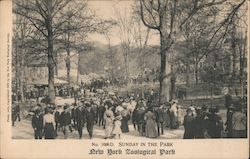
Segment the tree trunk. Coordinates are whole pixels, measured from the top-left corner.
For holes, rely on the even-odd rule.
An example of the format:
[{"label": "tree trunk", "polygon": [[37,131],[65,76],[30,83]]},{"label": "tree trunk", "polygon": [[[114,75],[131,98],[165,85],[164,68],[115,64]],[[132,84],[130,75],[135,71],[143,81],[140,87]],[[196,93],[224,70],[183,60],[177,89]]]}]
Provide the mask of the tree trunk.
[{"label": "tree trunk", "polygon": [[51,100],[51,103],[55,104],[55,95],[54,78],[54,73],[55,69],[54,68],[55,64],[53,52],[53,38],[52,25],[52,21],[50,20],[48,20],[48,27],[47,25],[48,33],[47,39],[48,43],[48,86],[49,96]]},{"label": "tree trunk", "polygon": [[23,73],[24,69],[24,50],[23,46],[24,34],[22,30],[21,41],[21,53],[20,57],[21,57],[20,61],[19,72],[19,85],[21,100],[21,102],[24,102],[24,83],[23,85],[24,79]]},{"label": "tree trunk", "polygon": [[231,33],[231,40],[232,56],[232,69],[230,83],[231,87],[235,87],[235,84],[234,84],[236,77],[235,79],[236,73],[236,59],[237,61],[236,57],[237,59],[236,44],[236,39],[235,35],[236,33],[236,29],[234,25],[233,30]]},{"label": "tree trunk", "polygon": [[67,91],[69,96],[70,84],[70,52],[68,48],[67,50],[67,55],[66,62],[67,76],[67,80],[68,84],[67,85]]},{"label": "tree trunk", "polygon": [[188,64],[186,66],[186,73],[185,71],[186,77],[186,87],[188,88],[190,86],[189,77],[190,68]]},{"label": "tree trunk", "polygon": [[108,62],[110,62],[111,70],[111,84],[113,85],[114,84],[115,74],[114,75],[115,70],[114,70],[116,66],[114,64],[114,54],[110,43],[110,39],[108,38],[107,37],[108,43],[108,57],[110,61]]},{"label": "tree trunk", "polygon": [[[175,82],[176,84],[176,79],[175,75],[171,73],[171,83],[170,96],[171,94],[170,99],[174,99],[175,97],[175,93],[176,87]],[[171,70],[171,72],[172,72],[172,71]]]},{"label": "tree trunk", "polygon": [[166,51],[168,51],[169,39],[165,38],[168,36],[162,32],[160,35],[161,47],[161,61],[160,76],[159,80],[160,84],[160,95],[159,102],[162,103],[167,102],[169,101],[171,97],[170,92],[170,81],[171,71],[171,67],[169,63],[169,53]]},{"label": "tree trunk", "polygon": [[214,84],[210,83],[210,94],[211,98],[210,96],[210,103],[212,107],[213,105],[213,93],[214,95],[213,90]]},{"label": "tree trunk", "polygon": [[56,62],[55,67],[55,75],[58,76],[58,54],[59,53],[55,52],[55,64]]},{"label": "tree trunk", "polygon": [[77,70],[77,85],[79,83],[80,75],[80,53],[78,53],[78,57]]},{"label": "tree trunk", "polygon": [[195,69],[194,67],[195,73],[195,80],[196,86],[199,82],[198,73],[198,65],[199,64],[195,63]]},{"label": "tree trunk", "polygon": [[128,59],[129,61],[128,52],[127,46],[125,46],[124,51],[124,55],[125,69],[125,81],[127,86],[129,83],[129,63]]},{"label": "tree trunk", "polygon": [[22,51],[20,52],[22,52],[21,57],[22,59],[21,60],[20,73],[19,76],[20,74],[19,79],[20,83],[19,81],[20,94],[21,98],[21,102],[24,102],[24,56],[23,55],[24,51],[22,47]]},{"label": "tree trunk", "polygon": [[[70,88],[70,66],[71,68],[70,64],[71,66],[70,55],[70,33],[71,32],[67,31],[67,49],[66,47],[67,55],[66,63],[67,73],[67,83],[68,81],[67,90],[69,96]],[[68,21],[68,28],[70,24],[69,23]]]},{"label": "tree trunk", "polygon": [[[246,34],[244,40],[242,34],[241,35],[241,41],[242,43],[240,49],[239,47],[240,51],[239,49],[240,55],[240,80],[241,94],[241,98],[245,97],[244,96],[244,82],[245,84],[244,78],[245,80],[244,75],[244,67],[245,63],[244,65],[246,50],[246,39],[247,39]],[[247,35],[247,32],[246,33]]]},{"label": "tree trunk", "polygon": [[126,55],[127,53],[126,58],[126,84],[128,85],[130,83],[130,79],[129,66],[129,50],[126,46]]},{"label": "tree trunk", "polygon": [[19,72],[18,61],[19,60],[18,55],[18,49],[17,45],[15,45],[16,47],[15,51],[16,55],[15,68],[15,79],[16,83],[15,88],[16,86],[15,90],[16,88],[15,93],[16,91],[15,101],[18,101],[18,97],[19,83],[18,77],[20,76],[18,76]]},{"label": "tree trunk", "polygon": [[50,37],[48,37],[48,47],[49,45],[48,50],[48,84],[49,96],[51,100],[52,103],[55,103],[55,95],[54,80],[54,68],[53,53],[53,46],[52,41]]}]

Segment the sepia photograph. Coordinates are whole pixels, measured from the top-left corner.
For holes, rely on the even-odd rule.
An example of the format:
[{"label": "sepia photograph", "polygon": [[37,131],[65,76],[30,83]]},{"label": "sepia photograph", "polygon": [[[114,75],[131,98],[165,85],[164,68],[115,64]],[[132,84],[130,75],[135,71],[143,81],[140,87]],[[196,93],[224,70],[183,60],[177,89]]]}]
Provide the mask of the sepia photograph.
[{"label": "sepia photograph", "polygon": [[178,139],[183,141],[187,139],[204,139],[218,139],[247,138],[248,131],[248,49],[248,0],[242,0],[105,0],[24,0],[13,0],[12,2],[11,67],[10,72],[11,76],[10,111],[11,139],[16,140],[24,139],[45,140],[94,140],[111,141],[141,140],[164,141],[171,139]]}]

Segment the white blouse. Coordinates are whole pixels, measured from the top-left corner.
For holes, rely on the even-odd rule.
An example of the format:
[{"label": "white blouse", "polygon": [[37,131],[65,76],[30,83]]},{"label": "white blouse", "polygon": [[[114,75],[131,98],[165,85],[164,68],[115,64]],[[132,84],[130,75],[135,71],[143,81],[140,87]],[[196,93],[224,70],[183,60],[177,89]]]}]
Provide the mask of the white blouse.
[{"label": "white blouse", "polygon": [[45,127],[45,123],[52,123],[55,128],[55,124],[54,115],[50,114],[45,114],[43,118],[43,122]]}]

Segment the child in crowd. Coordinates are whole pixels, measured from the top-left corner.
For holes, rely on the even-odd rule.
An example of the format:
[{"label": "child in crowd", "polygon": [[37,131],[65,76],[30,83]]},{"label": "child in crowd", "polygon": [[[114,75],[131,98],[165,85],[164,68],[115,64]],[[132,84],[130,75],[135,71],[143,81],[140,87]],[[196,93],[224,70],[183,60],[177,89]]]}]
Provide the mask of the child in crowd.
[{"label": "child in crowd", "polygon": [[121,128],[121,123],[122,117],[120,113],[118,112],[117,111],[116,116],[114,122],[114,128],[113,133],[115,136],[115,138],[121,138],[122,131]]}]

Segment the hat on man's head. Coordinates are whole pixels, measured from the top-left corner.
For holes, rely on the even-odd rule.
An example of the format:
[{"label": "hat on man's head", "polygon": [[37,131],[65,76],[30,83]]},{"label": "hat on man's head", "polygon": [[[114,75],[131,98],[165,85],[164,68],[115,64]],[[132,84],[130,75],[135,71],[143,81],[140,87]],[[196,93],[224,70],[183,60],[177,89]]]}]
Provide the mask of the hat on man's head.
[{"label": "hat on man's head", "polygon": [[35,114],[39,114],[41,112],[40,109],[35,109],[34,112]]},{"label": "hat on man's head", "polygon": [[193,112],[192,107],[188,107],[186,111],[187,113],[191,112],[189,113]]},{"label": "hat on man's head", "polygon": [[91,106],[90,102],[87,101],[84,103],[86,107],[91,107]]},{"label": "hat on man's head", "polygon": [[174,99],[173,102],[174,103],[178,103],[178,100]]},{"label": "hat on man's head", "polygon": [[65,105],[63,106],[64,110],[68,109],[70,107],[67,105]]},{"label": "hat on man's head", "polygon": [[208,110],[207,109],[207,106],[205,105],[203,105],[201,109],[204,111]]},{"label": "hat on man's head", "polygon": [[235,110],[235,106],[232,104],[227,108],[230,110]]},{"label": "hat on man's head", "polygon": [[105,105],[112,106],[112,100],[109,99],[105,101]]}]

